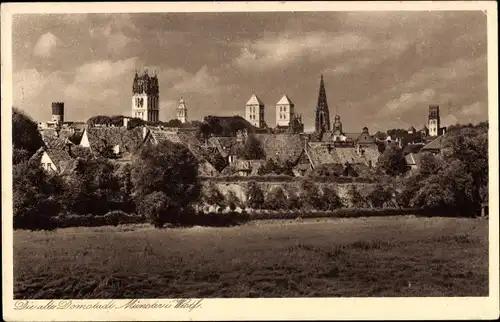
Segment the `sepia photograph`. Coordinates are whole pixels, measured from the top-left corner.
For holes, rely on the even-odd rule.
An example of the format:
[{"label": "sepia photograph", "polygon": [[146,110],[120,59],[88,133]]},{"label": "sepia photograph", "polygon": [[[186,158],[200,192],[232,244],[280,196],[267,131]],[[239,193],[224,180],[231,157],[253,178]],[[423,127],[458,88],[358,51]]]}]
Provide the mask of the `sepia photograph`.
[{"label": "sepia photograph", "polygon": [[[491,119],[491,109],[497,109],[497,69],[491,69],[491,46],[497,47],[497,38],[488,37],[490,16],[483,10],[397,10],[397,2],[383,10],[289,10],[210,10],[172,10],[88,12],[21,12],[10,15],[10,101],[2,101],[2,124],[10,123],[8,140],[2,131],[2,172],[9,172],[9,211],[2,188],[3,241],[8,229],[12,248],[10,265],[12,274],[10,295],[17,310],[85,309],[66,300],[100,300],[95,309],[175,308],[190,312],[202,307],[203,299],[378,298],[486,298],[498,295],[498,285],[492,290],[490,274],[499,270],[491,265],[491,216],[498,220],[497,179],[498,153],[491,154],[491,140],[498,135],[497,118]],[[4,36],[2,32],[2,70],[4,66]],[[164,304],[150,299],[176,299]]]}]

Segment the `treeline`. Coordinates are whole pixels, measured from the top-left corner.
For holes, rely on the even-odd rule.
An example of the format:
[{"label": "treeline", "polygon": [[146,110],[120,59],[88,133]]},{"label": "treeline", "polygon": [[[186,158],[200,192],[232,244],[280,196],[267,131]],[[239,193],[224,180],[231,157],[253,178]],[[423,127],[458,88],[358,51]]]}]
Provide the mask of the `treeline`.
[{"label": "treeline", "polygon": [[[194,121],[183,123],[177,119],[172,119],[166,122],[160,121],[153,122],[144,120],[137,118],[129,118],[127,124],[127,128],[130,129],[140,126],[148,125],[149,126],[160,126],[176,128],[194,128],[199,126],[202,123],[198,121]],[[108,116],[104,115],[98,115],[92,117],[88,119],[86,123],[93,126],[99,125],[106,126],[112,126],[119,127],[124,126],[124,120],[125,116],[121,115]]]}]

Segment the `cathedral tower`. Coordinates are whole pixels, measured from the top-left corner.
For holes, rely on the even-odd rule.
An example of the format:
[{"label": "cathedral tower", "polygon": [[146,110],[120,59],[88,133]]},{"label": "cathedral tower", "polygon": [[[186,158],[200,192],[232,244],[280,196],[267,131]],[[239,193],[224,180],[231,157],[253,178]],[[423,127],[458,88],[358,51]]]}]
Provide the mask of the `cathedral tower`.
[{"label": "cathedral tower", "polygon": [[316,107],[315,130],[316,132],[320,132],[321,130],[330,131],[330,125],[329,110],[326,96],[326,92],[323,79],[323,75],[321,75],[320,86],[317,107]]},{"label": "cathedral tower", "polygon": [[181,96],[177,110],[177,119],[181,121],[182,123],[186,123],[187,121],[187,109],[185,105],[185,102]]},{"label": "cathedral tower", "polygon": [[159,121],[159,85],[157,75],[149,76],[147,70],[143,73],[140,77],[136,71],[133,83],[132,110],[132,118],[139,118],[146,121],[155,122]]},{"label": "cathedral tower", "polygon": [[440,120],[439,105],[431,105],[430,104],[429,109],[428,128],[430,137],[431,136],[439,136],[441,131],[440,126]]},{"label": "cathedral tower", "polygon": [[260,128],[264,127],[265,122],[264,121],[264,109],[265,105],[254,93],[246,104],[245,109],[245,114],[246,120],[254,126]]},{"label": "cathedral tower", "polygon": [[284,95],[277,104],[276,107],[276,126],[279,126],[286,127],[290,126],[291,122],[294,117],[294,105],[290,99],[287,95]]}]

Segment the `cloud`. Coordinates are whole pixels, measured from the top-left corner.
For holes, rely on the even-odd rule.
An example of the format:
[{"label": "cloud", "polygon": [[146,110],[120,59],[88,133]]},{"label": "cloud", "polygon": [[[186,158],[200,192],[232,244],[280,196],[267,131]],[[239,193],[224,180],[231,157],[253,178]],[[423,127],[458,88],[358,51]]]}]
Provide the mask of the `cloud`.
[{"label": "cloud", "polygon": [[125,60],[113,61],[108,60],[91,62],[83,65],[76,69],[73,82],[66,87],[65,94],[68,98],[78,100],[89,100],[102,102],[111,97],[118,95],[124,79],[129,80],[130,75],[132,75],[137,63],[137,58],[133,57]]},{"label": "cloud", "polygon": [[358,34],[350,33],[311,32],[300,35],[296,35],[284,33],[269,35],[251,42],[243,44],[240,55],[234,60],[234,64],[239,67],[245,69],[250,69],[254,68],[263,69],[275,66],[285,66],[301,58],[308,57],[316,59],[322,59],[343,54],[347,52],[353,52],[360,51],[372,45],[370,39]]},{"label": "cloud", "polygon": [[38,39],[38,40],[34,48],[34,55],[38,57],[45,58],[49,58],[60,41],[55,35],[49,32],[44,34]]},{"label": "cloud", "polygon": [[419,105],[423,105],[427,104],[433,100],[436,95],[436,91],[430,87],[426,89],[418,92],[402,93],[399,97],[388,102],[384,107],[381,112],[390,114],[395,113],[401,114],[405,111],[410,110]]},{"label": "cloud", "polygon": [[393,38],[377,42],[373,41],[371,46],[366,47],[354,56],[346,57],[338,64],[333,67],[329,67],[324,70],[323,73],[329,75],[342,75],[360,71],[376,64],[378,64],[388,59],[399,56],[409,48],[410,44],[406,39],[399,37],[395,37]]},{"label": "cloud", "polygon": [[214,92],[219,90],[219,77],[209,74],[208,71],[207,66],[204,66],[194,74],[190,74],[186,72],[182,74],[179,81],[175,83],[174,88],[177,91],[181,93],[193,92],[203,94],[210,94]]},{"label": "cloud", "polygon": [[136,39],[130,35],[137,32],[138,30],[129,14],[121,14],[112,16],[108,14],[104,14],[99,16],[107,21],[104,24],[89,28],[89,34],[91,38],[100,41],[104,40],[108,50],[115,53],[119,53]]}]

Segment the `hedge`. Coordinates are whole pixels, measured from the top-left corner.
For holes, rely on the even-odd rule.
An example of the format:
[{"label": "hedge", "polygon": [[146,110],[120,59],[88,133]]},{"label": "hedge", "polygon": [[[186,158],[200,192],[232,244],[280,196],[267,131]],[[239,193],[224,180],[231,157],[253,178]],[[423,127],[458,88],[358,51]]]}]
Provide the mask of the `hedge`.
[{"label": "hedge", "polygon": [[254,210],[250,212],[250,220],[286,219],[307,218],[346,218],[369,217],[384,217],[391,216],[414,215],[420,215],[420,210],[409,208],[385,208],[381,209],[365,208],[342,208],[330,211],[322,211],[314,210],[310,211],[298,210],[281,210],[277,211],[267,210]]},{"label": "hedge", "polygon": [[220,182],[246,182],[250,181],[263,182],[299,182],[304,180],[311,179],[315,182],[322,183],[372,183],[378,181],[370,178],[356,177],[341,177],[333,176],[329,177],[323,176],[296,177],[283,175],[269,176],[263,175],[265,176],[229,176],[207,177],[201,177],[201,179],[205,181]]}]

